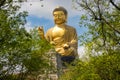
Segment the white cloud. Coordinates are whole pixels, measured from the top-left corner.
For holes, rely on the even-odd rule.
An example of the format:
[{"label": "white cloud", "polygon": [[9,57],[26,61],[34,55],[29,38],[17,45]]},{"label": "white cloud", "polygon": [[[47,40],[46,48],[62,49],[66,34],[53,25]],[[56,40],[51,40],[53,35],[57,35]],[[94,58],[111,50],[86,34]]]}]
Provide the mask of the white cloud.
[{"label": "white cloud", "polygon": [[76,15],[80,15],[81,13],[77,11],[72,8],[72,0],[28,0],[28,2],[24,2],[22,5],[21,10],[25,10],[29,12],[29,15],[35,15],[33,16],[43,17],[47,19],[52,19],[52,12],[54,8],[58,6],[62,6],[66,8],[68,12],[69,16],[71,16],[71,17]]},{"label": "white cloud", "polygon": [[32,27],[30,22],[27,22],[25,25],[25,30],[26,28],[27,32],[30,32],[31,28],[32,29],[34,28]]},{"label": "white cloud", "polygon": [[83,46],[79,46],[78,49],[79,58],[83,58],[85,55],[85,47]]}]

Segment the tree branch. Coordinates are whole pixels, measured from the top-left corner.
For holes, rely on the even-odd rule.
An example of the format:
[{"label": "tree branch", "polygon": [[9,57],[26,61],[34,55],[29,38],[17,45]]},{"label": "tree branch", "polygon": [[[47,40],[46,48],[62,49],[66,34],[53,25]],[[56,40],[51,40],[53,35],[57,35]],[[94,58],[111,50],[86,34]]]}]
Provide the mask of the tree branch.
[{"label": "tree branch", "polygon": [[120,10],[120,7],[117,6],[113,1],[114,0],[110,0],[110,2],[116,9]]},{"label": "tree branch", "polygon": [[99,17],[100,22],[102,19],[101,20],[102,17],[102,13],[101,12],[99,0],[97,2],[98,11]]},{"label": "tree branch", "polygon": [[5,4],[6,0],[0,0],[0,8]]},{"label": "tree branch", "polygon": [[101,13],[100,10],[99,4],[99,0],[98,0],[97,5],[98,3],[98,6],[99,18],[97,17],[93,10],[89,7],[87,2],[85,3],[87,8],[90,10],[93,15],[95,20],[100,20],[101,22],[101,20],[105,21],[106,24],[116,32],[119,34],[120,34],[120,31],[116,30],[111,24],[110,26],[110,23],[103,18]]},{"label": "tree branch", "polygon": [[101,22],[102,31],[103,39],[103,47],[106,43],[104,42],[106,41],[106,37],[104,31],[104,24],[105,23]]},{"label": "tree branch", "polygon": [[102,17],[102,20],[105,21],[106,24],[116,32],[119,34],[120,34],[120,31],[116,30],[112,25],[109,25],[111,24]]},{"label": "tree branch", "polygon": [[[86,7],[84,8],[86,8],[90,11],[93,16],[94,19],[97,20],[101,21],[102,20],[112,29],[119,34],[120,34],[120,31],[116,30],[108,21],[104,19],[100,11],[100,9],[99,5],[98,6],[99,17],[98,18],[94,11],[90,8],[87,2],[87,0],[84,2]],[[100,4],[99,3],[99,1],[100,0],[98,0],[97,4]],[[78,1],[77,4],[81,5]],[[113,0],[109,0],[111,1]]]},{"label": "tree branch", "polygon": [[88,10],[92,13],[95,20],[99,20],[99,19],[94,12],[88,5],[87,0],[85,3]]}]

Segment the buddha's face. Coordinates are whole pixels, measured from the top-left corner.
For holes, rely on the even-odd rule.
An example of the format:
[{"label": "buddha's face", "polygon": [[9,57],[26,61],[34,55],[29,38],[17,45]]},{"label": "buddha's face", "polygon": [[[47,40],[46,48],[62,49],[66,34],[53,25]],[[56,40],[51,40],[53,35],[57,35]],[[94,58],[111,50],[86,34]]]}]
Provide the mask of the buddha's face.
[{"label": "buddha's face", "polygon": [[64,13],[63,11],[55,11],[53,14],[55,24],[59,24],[58,25],[65,23],[67,19],[67,17]]}]

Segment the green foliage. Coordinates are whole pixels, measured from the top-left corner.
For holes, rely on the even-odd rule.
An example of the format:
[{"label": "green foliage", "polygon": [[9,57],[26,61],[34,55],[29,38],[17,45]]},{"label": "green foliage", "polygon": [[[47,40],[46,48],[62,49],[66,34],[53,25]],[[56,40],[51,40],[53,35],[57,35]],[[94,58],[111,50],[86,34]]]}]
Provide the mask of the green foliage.
[{"label": "green foliage", "polygon": [[61,77],[61,80],[119,80],[120,78],[120,57],[119,57],[120,55],[118,51],[115,51],[113,55],[109,55],[107,54],[93,57],[92,56],[90,60],[85,62],[80,60],[80,62],[79,60],[76,64],[76,66],[70,67],[70,70]]},{"label": "green foliage", "polygon": [[45,40],[40,40],[38,33],[39,32],[35,29],[37,28],[33,29],[30,33],[32,36],[32,41],[30,42],[31,46],[31,50],[32,50],[29,56],[26,56],[29,58],[23,61],[25,62],[23,62],[26,67],[29,73],[30,72],[36,72],[37,74],[37,75],[41,73],[43,73],[43,71],[49,67],[49,60],[48,62],[49,58],[49,54],[47,53],[48,51],[51,47],[51,45]]},{"label": "green foliage", "polygon": [[[35,29],[30,32],[27,32],[24,27],[24,26],[26,22],[26,17],[28,14],[28,13],[24,11],[25,12],[18,12],[20,7],[19,5],[13,5],[13,1],[11,0],[8,1],[8,2],[5,0],[4,4],[0,5],[0,80],[24,80],[26,77],[30,75],[36,77],[39,73],[43,73],[43,71],[49,67],[48,63],[49,63],[48,59],[49,57],[47,53],[47,52],[51,47],[47,41],[40,40],[39,35],[36,33],[39,31],[35,30]],[[6,4],[9,3],[8,5]]]},{"label": "green foliage", "polygon": [[[87,14],[82,15],[81,18],[80,22],[80,26],[85,27],[88,29],[88,32],[85,33],[79,37],[81,44],[81,45],[85,45],[89,50],[89,53],[93,54],[93,50],[95,54],[96,53],[97,53],[101,51],[103,52],[103,51],[105,52],[110,50],[108,49],[114,49],[112,50],[118,49],[120,45],[119,46],[120,40],[120,25],[119,27],[120,23],[119,21],[120,17],[119,18],[120,14],[120,11],[113,6],[111,6],[109,1],[100,0],[102,1],[97,0],[89,1],[83,0],[79,1],[75,0],[73,1],[78,4],[81,8],[85,10]],[[116,1],[118,3],[115,5],[119,5],[120,3]],[[94,4],[91,4],[92,3]]]},{"label": "green foliage", "polygon": [[[113,5],[110,5],[112,0],[108,1],[102,0],[91,0],[93,1],[85,0],[74,0],[72,1],[79,5],[75,5],[80,7],[76,8],[76,9],[80,9],[85,10],[85,12],[88,14],[83,14],[85,15],[81,16],[80,25],[87,28],[88,30],[89,31],[85,33],[79,37],[82,46],[83,44],[86,48],[86,53],[89,58],[85,61],[79,60],[78,62],[77,60],[76,66],[70,67],[70,70],[61,77],[61,80],[119,80],[120,78],[120,39],[120,21],[119,23],[120,17],[120,13],[119,6],[120,4],[117,0],[115,5]],[[114,7],[116,6],[118,6],[118,8]]]}]

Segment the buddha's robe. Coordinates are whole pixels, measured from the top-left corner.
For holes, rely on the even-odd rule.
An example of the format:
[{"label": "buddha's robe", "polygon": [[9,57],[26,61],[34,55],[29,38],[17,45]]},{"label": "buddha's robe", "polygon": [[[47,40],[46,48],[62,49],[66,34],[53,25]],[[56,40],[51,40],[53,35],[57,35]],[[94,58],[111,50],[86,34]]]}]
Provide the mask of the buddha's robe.
[{"label": "buddha's robe", "polygon": [[[77,34],[75,28],[67,25],[65,25],[62,27],[55,26],[51,28],[46,32],[45,37],[47,41],[54,45],[55,51],[61,55],[64,56],[76,56],[79,54],[77,53],[78,43]],[[64,45],[67,45],[65,44],[69,45],[69,48],[67,49],[64,48]]]}]

